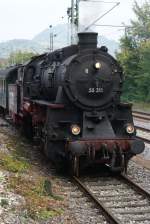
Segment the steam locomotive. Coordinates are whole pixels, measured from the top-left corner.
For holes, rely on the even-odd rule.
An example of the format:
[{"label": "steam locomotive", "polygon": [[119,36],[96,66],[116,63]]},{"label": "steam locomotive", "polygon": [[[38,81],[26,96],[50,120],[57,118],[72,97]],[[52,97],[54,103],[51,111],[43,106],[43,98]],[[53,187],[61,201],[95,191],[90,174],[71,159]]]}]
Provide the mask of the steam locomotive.
[{"label": "steam locomotive", "polygon": [[104,46],[97,48],[97,33],[90,32],[88,33],[78,33],[79,41],[77,45],[72,45],[55,51],[51,53],[46,53],[32,58],[28,63],[21,65],[16,65],[0,71],[0,104],[1,112],[9,114],[15,124],[23,127],[24,131],[29,138],[33,138],[35,142],[43,145],[43,149],[47,157],[51,160],[58,166],[68,163],[71,165],[71,169],[74,175],[79,175],[80,170],[92,164],[103,164],[108,166],[112,172],[120,172],[127,171],[128,160],[135,155],[144,151],[144,143],[140,140],[136,138],[136,131],[133,122],[131,104],[122,103],[120,99],[123,83],[123,73],[121,68],[116,60],[112,56],[108,54],[108,49]]}]

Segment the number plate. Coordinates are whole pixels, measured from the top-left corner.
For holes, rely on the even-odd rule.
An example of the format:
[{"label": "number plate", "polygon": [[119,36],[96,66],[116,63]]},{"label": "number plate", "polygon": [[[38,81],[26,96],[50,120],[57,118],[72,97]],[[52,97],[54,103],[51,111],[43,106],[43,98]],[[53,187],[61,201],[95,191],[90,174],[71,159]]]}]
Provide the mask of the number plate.
[{"label": "number plate", "polygon": [[105,90],[101,87],[98,87],[94,88],[90,88],[88,89],[88,93],[103,93],[104,91]]}]

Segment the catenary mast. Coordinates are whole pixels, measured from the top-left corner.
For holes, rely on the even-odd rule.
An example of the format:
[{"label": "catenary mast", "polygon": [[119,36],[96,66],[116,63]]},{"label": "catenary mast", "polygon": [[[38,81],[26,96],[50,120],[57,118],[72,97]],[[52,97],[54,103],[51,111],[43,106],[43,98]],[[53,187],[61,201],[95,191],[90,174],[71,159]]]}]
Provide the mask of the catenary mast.
[{"label": "catenary mast", "polygon": [[81,0],[71,0],[71,8],[68,8],[68,9],[67,13],[70,20],[71,26],[71,44],[75,44],[77,41],[77,35],[79,28],[79,1]]}]

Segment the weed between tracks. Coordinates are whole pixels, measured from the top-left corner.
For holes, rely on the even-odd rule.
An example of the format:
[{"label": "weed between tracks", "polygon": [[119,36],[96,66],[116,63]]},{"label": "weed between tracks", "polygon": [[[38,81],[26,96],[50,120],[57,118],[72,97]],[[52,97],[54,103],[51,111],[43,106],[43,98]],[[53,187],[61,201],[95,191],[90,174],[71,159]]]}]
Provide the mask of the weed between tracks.
[{"label": "weed between tracks", "polygon": [[[4,135],[5,143],[7,141],[6,147],[6,151],[0,151],[0,169],[10,172],[7,178],[7,184],[8,190],[12,190],[16,193],[24,197],[25,201],[25,205],[17,209],[23,210],[27,210],[27,215],[34,219],[48,219],[55,216],[63,214],[63,210],[64,206],[63,197],[56,195],[61,194],[60,190],[53,180],[53,187],[52,184],[52,179],[49,177],[44,175],[40,175],[35,171],[35,167],[31,163],[29,154],[24,150],[27,143],[22,141],[22,139],[17,139],[17,137],[9,136],[7,140]],[[1,200],[0,204],[4,204]],[[0,142],[1,143],[1,137]]]}]

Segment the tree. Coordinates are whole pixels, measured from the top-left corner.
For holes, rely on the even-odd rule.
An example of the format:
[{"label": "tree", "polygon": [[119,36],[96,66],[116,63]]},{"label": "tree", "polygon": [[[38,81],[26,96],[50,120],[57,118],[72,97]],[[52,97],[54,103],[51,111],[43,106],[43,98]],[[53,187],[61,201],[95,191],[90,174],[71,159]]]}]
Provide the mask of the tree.
[{"label": "tree", "polygon": [[7,66],[8,62],[8,60],[6,59],[1,58],[0,61],[0,68],[5,68]]},{"label": "tree", "polygon": [[126,80],[124,86],[124,93],[123,98],[127,100],[134,101],[144,101],[150,102],[150,65],[149,67],[150,59],[150,3],[146,2],[140,8],[136,1],[133,9],[137,18],[135,21],[131,21],[131,27],[127,31],[125,36],[121,38],[120,43],[120,52],[116,54],[118,59],[123,66],[126,76]]},{"label": "tree", "polygon": [[36,55],[32,52],[24,51],[26,52],[18,51],[16,52],[11,53],[8,59],[9,64],[19,64],[27,62],[29,60],[34,56]]},{"label": "tree", "polygon": [[139,56],[137,47],[135,41],[131,38],[133,37],[125,36],[120,40],[120,44],[121,52],[117,54],[117,57],[121,64],[123,68],[125,76],[125,82],[123,88],[123,93],[126,93],[123,95],[123,99],[127,100],[134,99],[136,98],[136,94],[137,84],[135,78],[137,76],[138,66]]},{"label": "tree", "polygon": [[139,76],[137,80],[137,84],[139,89],[140,94],[141,92],[141,96],[140,100],[148,102],[150,102],[150,40],[146,40],[148,41],[141,42],[139,48],[140,61],[139,62],[139,72],[140,72]]},{"label": "tree", "polygon": [[133,10],[137,18],[137,20],[135,21],[131,20],[132,28],[132,34],[137,40],[138,41],[146,40],[150,39],[150,3],[146,2],[144,3],[142,7],[140,7],[136,1]]}]

